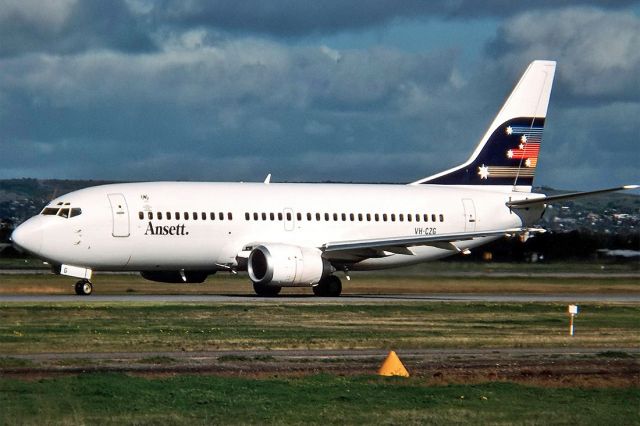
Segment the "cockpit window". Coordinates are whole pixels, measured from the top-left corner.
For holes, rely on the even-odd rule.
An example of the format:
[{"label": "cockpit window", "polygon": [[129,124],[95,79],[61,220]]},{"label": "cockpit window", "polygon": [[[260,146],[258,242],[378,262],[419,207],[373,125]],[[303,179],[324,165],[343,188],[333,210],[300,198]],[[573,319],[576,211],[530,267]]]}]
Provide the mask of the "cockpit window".
[{"label": "cockpit window", "polygon": [[71,218],[82,214],[82,208],[56,207],[45,207],[40,214],[44,215],[57,216],[65,218]]}]

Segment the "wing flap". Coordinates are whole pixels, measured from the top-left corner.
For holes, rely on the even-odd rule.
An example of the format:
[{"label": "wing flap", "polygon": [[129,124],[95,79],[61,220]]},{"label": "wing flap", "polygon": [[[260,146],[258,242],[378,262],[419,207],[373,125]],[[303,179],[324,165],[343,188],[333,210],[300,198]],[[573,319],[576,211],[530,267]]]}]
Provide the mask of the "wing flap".
[{"label": "wing flap", "polygon": [[386,252],[402,254],[414,254],[409,248],[413,246],[424,246],[428,245],[451,250],[460,251],[454,243],[460,241],[467,241],[475,238],[499,236],[522,233],[528,230],[525,228],[513,228],[509,229],[470,232],[466,232],[432,235],[423,235],[403,237],[359,240],[332,242],[327,243],[321,248],[325,253],[342,252],[354,252],[368,250],[382,250]]}]

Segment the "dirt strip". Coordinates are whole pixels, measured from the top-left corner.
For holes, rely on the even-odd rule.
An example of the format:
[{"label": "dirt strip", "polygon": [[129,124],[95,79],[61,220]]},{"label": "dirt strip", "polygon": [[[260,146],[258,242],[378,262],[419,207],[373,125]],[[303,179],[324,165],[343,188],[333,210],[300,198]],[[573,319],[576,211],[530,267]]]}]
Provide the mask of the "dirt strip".
[{"label": "dirt strip", "polygon": [[[4,362],[0,368],[0,376],[30,380],[56,376],[101,372],[115,372],[155,377],[189,374],[206,374],[257,378],[266,377],[286,377],[316,374],[351,375],[375,374],[388,352],[378,350],[257,350],[253,351],[88,353],[25,354],[0,357]],[[430,384],[473,383],[508,381],[540,386],[569,387],[640,387],[640,348],[617,348],[613,349],[591,348],[500,348],[496,349],[419,349],[398,351],[399,356],[411,375]]]}]

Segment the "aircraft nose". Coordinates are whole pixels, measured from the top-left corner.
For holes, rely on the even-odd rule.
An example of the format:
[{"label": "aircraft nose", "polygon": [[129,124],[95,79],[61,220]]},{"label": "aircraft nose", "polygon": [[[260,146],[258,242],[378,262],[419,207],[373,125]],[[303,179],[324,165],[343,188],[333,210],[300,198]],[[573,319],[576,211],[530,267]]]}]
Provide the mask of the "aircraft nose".
[{"label": "aircraft nose", "polygon": [[41,248],[43,240],[43,231],[41,227],[37,218],[32,218],[17,227],[13,232],[11,236],[11,240],[13,244],[17,249],[35,254],[39,252]]}]

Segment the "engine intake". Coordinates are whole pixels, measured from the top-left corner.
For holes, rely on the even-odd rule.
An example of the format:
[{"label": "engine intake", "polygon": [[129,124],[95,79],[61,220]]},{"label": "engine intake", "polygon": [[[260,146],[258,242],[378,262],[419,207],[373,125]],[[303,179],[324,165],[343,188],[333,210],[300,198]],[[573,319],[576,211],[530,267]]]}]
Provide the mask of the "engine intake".
[{"label": "engine intake", "polygon": [[310,286],[316,283],[322,278],[332,273],[334,269],[326,259],[322,258],[320,249],[308,248],[283,244],[269,244],[255,247],[251,252],[248,259],[247,270],[252,281],[258,284],[282,286]]}]

